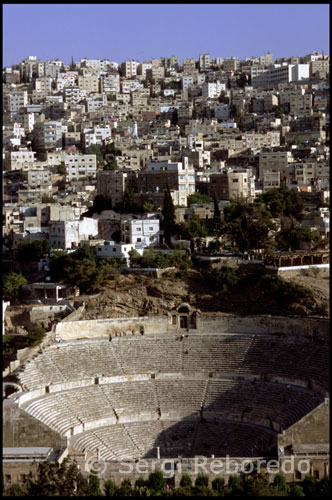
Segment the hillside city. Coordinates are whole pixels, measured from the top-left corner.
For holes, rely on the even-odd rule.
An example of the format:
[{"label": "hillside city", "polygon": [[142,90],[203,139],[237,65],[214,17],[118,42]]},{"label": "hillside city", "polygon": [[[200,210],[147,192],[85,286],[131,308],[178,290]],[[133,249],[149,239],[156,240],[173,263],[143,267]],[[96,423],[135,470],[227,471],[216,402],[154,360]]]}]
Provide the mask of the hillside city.
[{"label": "hillside city", "polygon": [[[4,395],[7,404],[4,484],[8,495],[63,494],[100,495],[99,486],[90,479],[89,486],[64,461],[59,478],[42,465],[37,483],[26,481],[30,465],[21,470],[20,453],[28,461],[63,463],[53,453],[66,440],[71,457],[86,457],[97,435],[105,458],[118,440],[134,453],[151,451],[162,434],[167,444],[182,422],[159,423],[174,402],[198,413],[193,450],[211,449],[223,457],[228,450],[236,457],[277,456],[282,461],[286,448],[276,446],[292,438],[287,432],[291,425],[314,427],[319,421],[323,437],[294,444],[306,454],[317,446],[317,469],[310,468],[311,477],[288,475],[287,482],[303,481],[290,490],[281,476],[271,486],[255,476],[264,494],[327,494],[326,444],[328,401],[327,325],[329,313],[330,160],[329,135],[329,55],[315,52],[305,55],[274,58],[270,53],[242,60],[201,55],[180,61],[175,55],[143,62],[84,59],[67,64],[60,60],[43,61],[33,55],[3,70],[3,314],[2,318]],[[254,484],[243,486],[233,477],[226,490],[219,480],[208,490],[209,479],[196,479],[195,487],[185,474],[177,479],[178,493],[191,494],[255,494]],[[167,487],[165,478],[152,474],[151,479],[117,487],[111,480],[105,488],[106,496],[159,493]],[[231,445],[210,439],[217,420],[214,413],[204,430],[203,412],[209,409],[208,403],[219,415]],[[153,417],[149,441],[143,442],[145,427],[129,419],[141,411],[143,398]],[[99,390],[105,392],[111,430],[98,428]],[[149,387],[166,400],[156,409]],[[244,417],[255,403],[264,410]],[[119,386],[116,404],[108,385]],[[118,460],[124,450],[120,447],[110,460]],[[191,378],[195,378],[200,396],[193,391]],[[227,393],[236,417],[226,407]],[[183,427],[187,440],[194,426]],[[127,406],[133,414],[120,419]],[[133,386],[128,395],[120,385]],[[263,315],[258,327],[254,315]],[[172,383],[165,379],[174,370]],[[233,348],[228,332],[235,337]]]}]

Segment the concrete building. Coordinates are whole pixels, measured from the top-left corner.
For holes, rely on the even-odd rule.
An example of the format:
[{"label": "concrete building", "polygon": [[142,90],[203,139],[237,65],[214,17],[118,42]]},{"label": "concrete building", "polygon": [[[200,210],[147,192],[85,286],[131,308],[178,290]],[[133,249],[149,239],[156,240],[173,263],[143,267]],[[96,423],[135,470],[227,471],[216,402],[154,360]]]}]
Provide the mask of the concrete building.
[{"label": "concrete building", "polygon": [[202,85],[202,95],[203,97],[212,98],[216,98],[220,96],[221,91],[225,91],[226,89],[226,84],[225,84],[218,81],[215,83],[210,83],[204,82]]},{"label": "concrete building", "polygon": [[93,92],[94,93],[98,93],[99,91],[99,77],[97,76],[83,76],[79,75],[78,78],[78,87],[83,90],[86,90],[88,94]]},{"label": "concrete building", "polygon": [[291,152],[287,151],[272,151],[268,152],[261,152],[259,155],[259,179],[263,180],[264,173],[269,172],[280,172],[281,178],[282,180],[286,180],[287,176],[288,168],[290,164],[293,160],[293,156]]},{"label": "concrete building", "polygon": [[82,134],[83,138],[83,145],[86,150],[90,145],[94,144],[99,145],[103,145],[104,141],[112,137],[112,132],[111,127],[107,126],[104,127],[96,126],[91,129],[84,129]]},{"label": "concrete building", "polygon": [[8,93],[4,93],[3,96],[3,102],[4,110],[7,111],[14,113],[27,106],[28,102],[28,93],[26,90],[22,91],[15,90],[17,91],[11,91]]},{"label": "concrete building", "polygon": [[122,75],[126,78],[131,78],[137,75],[137,69],[139,65],[139,62],[132,60],[124,62],[120,65]]},{"label": "concrete building", "polygon": [[5,153],[4,166],[4,170],[21,170],[24,163],[33,164],[35,161],[35,157],[36,153],[33,151],[24,150],[20,151],[6,151]]},{"label": "concrete building", "polygon": [[144,250],[136,249],[136,245],[131,243],[116,243],[113,241],[104,241],[103,245],[95,245],[96,256],[100,258],[104,258],[111,257],[119,259],[125,259],[128,267],[130,263],[130,254],[129,256],[130,251],[135,250],[142,254]]},{"label": "concrete building", "polygon": [[101,171],[97,173],[97,194],[105,197],[112,200],[112,205],[122,202],[125,191],[130,188],[134,188],[136,184],[136,173],[129,171]]},{"label": "concrete building", "polygon": [[115,72],[109,72],[100,77],[101,88],[101,92],[106,93],[116,93],[120,91],[120,77],[119,73]]},{"label": "concrete building", "polygon": [[151,245],[160,245],[160,223],[159,219],[141,218],[139,219],[124,219],[121,223],[121,238],[123,242],[136,244],[135,245],[136,248],[143,248],[147,247]]},{"label": "concrete building", "polygon": [[145,171],[138,172],[137,184],[138,190],[143,192],[148,191],[164,191],[169,184],[170,189],[173,189],[188,196],[189,195],[195,192],[195,172],[194,168],[189,166],[188,162],[188,158],[184,158],[182,162],[172,162],[171,160],[163,161],[158,161],[147,163],[147,167]]},{"label": "concrete building", "polygon": [[38,151],[61,150],[62,148],[62,125],[60,121],[45,121],[35,123],[33,131],[33,140],[35,149]]},{"label": "concrete building", "polygon": [[211,63],[211,59],[209,54],[200,54],[199,57],[199,70],[202,71],[210,69]]},{"label": "concrete building", "polygon": [[257,76],[252,75],[252,83],[253,87],[267,86],[272,87],[276,87],[279,83],[283,83],[296,82],[309,79],[309,64],[290,64],[285,63],[281,64],[275,64],[267,69],[265,69],[257,74]]},{"label": "concrete building", "polygon": [[81,240],[85,240],[98,235],[98,220],[90,218],[83,218],[83,220],[75,221],[50,221],[49,225],[50,229],[49,238],[50,245],[66,250],[74,248],[79,246]]},{"label": "concrete building", "polygon": [[226,171],[218,173],[214,173],[210,175],[209,194],[212,198],[214,192],[216,193],[218,200],[228,200],[242,198],[252,200],[255,195],[255,189],[254,178],[251,169],[239,169],[235,171]]},{"label": "concrete building", "polygon": [[29,168],[28,175],[28,187],[30,188],[34,188],[39,187],[42,185],[51,185],[51,174],[50,170],[46,168],[41,170],[42,169],[35,170],[37,169],[30,170]]},{"label": "concrete building", "polygon": [[77,154],[69,154],[65,156],[66,178],[66,182],[70,182],[74,179],[79,180],[82,178],[89,177],[96,178],[96,172],[97,168],[96,159],[96,155],[92,154],[81,155]]}]

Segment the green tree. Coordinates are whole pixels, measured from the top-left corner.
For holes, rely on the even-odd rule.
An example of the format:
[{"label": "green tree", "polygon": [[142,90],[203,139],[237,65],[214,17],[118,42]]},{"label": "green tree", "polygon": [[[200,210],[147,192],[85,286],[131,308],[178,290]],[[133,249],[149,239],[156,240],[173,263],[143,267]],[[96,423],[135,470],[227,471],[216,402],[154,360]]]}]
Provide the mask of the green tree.
[{"label": "green tree", "polygon": [[269,241],[269,232],[274,226],[270,214],[262,203],[250,204],[242,200],[232,200],[231,203],[224,208],[224,222],[223,226],[225,231],[232,239],[236,241],[237,246],[241,252],[249,251],[267,246]]},{"label": "green tree", "polygon": [[185,239],[205,237],[209,234],[208,233],[206,226],[203,221],[194,215],[187,221],[183,222],[178,225],[178,232],[180,233],[181,237]]},{"label": "green tree", "polygon": [[104,484],[104,488],[105,494],[107,497],[114,496],[116,495],[117,488],[115,483],[111,480],[107,480]]},{"label": "green tree", "polygon": [[180,482],[180,486],[186,488],[191,487],[192,485],[192,480],[190,476],[186,473],[183,473]]},{"label": "green tree", "polygon": [[275,239],[277,244],[277,249],[282,250],[299,250],[302,242],[310,243],[310,248],[314,248],[321,244],[322,239],[318,231],[312,230],[308,227],[304,226],[300,226],[292,227],[292,225],[285,224],[283,219],[283,225],[281,231],[277,234]]},{"label": "green tree", "polygon": [[282,473],[278,473],[275,477],[273,482],[273,486],[277,493],[283,495],[287,495],[289,491],[289,487],[286,482],[284,475]]},{"label": "green tree", "polygon": [[188,207],[194,204],[202,204],[211,203],[212,201],[211,197],[207,195],[203,194],[197,192],[192,194],[187,197],[187,203]]},{"label": "green tree", "polygon": [[87,495],[90,496],[103,496],[100,487],[100,481],[99,477],[95,474],[91,473],[89,477],[88,488]]},{"label": "green tree", "polygon": [[61,163],[61,164],[57,166],[57,172],[59,175],[66,176],[67,172],[67,170],[65,164],[66,163]]},{"label": "green tree", "polygon": [[143,203],[143,207],[142,207],[144,212],[147,213],[152,212],[154,210],[154,206],[152,202],[147,201]]},{"label": "green tree", "polygon": [[131,483],[132,482],[128,479],[124,479],[121,483],[120,488],[118,488],[117,492],[119,496],[131,496],[133,493],[133,489]]},{"label": "green tree", "polygon": [[46,330],[42,327],[38,325],[35,325],[29,332],[27,336],[27,342],[29,346],[35,346],[40,344],[40,343],[44,338],[46,334]]},{"label": "green tree", "polygon": [[169,185],[167,185],[164,196],[163,206],[162,213],[163,217],[163,221],[164,235],[165,241],[169,246],[171,243],[171,235],[173,234],[175,227],[175,210],[171,194]]},{"label": "green tree", "polygon": [[97,164],[99,167],[103,167],[103,159],[102,154],[100,149],[97,145],[93,144],[87,149],[87,154],[92,154],[96,155]]},{"label": "green tree", "polygon": [[226,491],[227,495],[238,496],[242,495],[243,494],[243,490],[241,478],[239,476],[231,475],[230,474],[229,478]]},{"label": "green tree", "polygon": [[279,217],[283,216],[290,217],[294,217],[296,220],[301,221],[303,217],[303,212],[304,204],[300,194],[296,189],[289,189],[286,185],[282,184],[279,188],[273,188],[259,195],[256,202],[259,203],[263,202],[270,213],[271,213],[272,217]]},{"label": "green tree", "polygon": [[149,488],[156,492],[159,492],[165,489],[166,484],[166,480],[161,470],[156,470],[156,471],[149,474],[148,483]]},{"label": "green tree", "polygon": [[195,486],[198,487],[208,487],[209,481],[209,479],[207,475],[202,473],[199,473],[196,478],[195,482]]},{"label": "green tree", "polygon": [[221,214],[219,207],[218,199],[216,193],[214,189],[213,194],[214,212],[214,219],[216,223],[220,222],[220,218]]},{"label": "green tree", "polygon": [[220,269],[216,269],[212,270],[210,277],[211,284],[214,288],[218,290],[227,291],[231,289],[236,285],[239,280],[239,278],[236,272],[233,268],[221,267]]},{"label": "green tree", "polygon": [[3,296],[4,300],[7,300],[11,302],[16,302],[21,298],[22,290],[22,286],[28,284],[27,279],[21,274],[16,273],[12,272],[4,276],[3,281]]},{"label": "green tree", "polygon": [[49,241],[45,239],[34,240],[34,241],[30,243],[26,241],[21,241],[18,245],[16,251],[16,255],[17,259],[21,262],[37,262],[42,258],[49,254],[51,247]]},{"label": "green tree", "polygon": [[225,491],[225,482],[223,478],[217,477],[212,481],[212,489],[218,492],[219,495],[223,496]]},{"label": "green tree", "polygon": [[46,203],[48,204],[52,203],[50,204],[56,203],[56,201],[52,196],[44,195],[42,197],[42,203]]}]

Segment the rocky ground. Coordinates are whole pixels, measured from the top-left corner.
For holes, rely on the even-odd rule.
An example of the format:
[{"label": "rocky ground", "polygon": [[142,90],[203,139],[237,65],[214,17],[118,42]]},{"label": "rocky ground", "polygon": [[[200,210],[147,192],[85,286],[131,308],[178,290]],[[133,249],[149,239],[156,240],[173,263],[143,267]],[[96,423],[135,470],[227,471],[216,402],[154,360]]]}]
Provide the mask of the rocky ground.
[{"label": "rocky ground", "polygon": [[321,313],[321,305],[329,303],[329,270],[323,269],[316,275],[301,271],[295,275],[284,276],[287,281],[293,280],[297,283],[311,288],[315,294],[311,302],[299,302],[288,304],[280,304],[267,295],[261,293],[254,278],[243,286],[237,287],[231,292],[219,292],[212,289],[207,277],[194,270],[183,272],[181,277],[164,277],[160,279],[142,276],[122,275],[113,280],[108,282],[96,296],[89,298],[85,298],[86,308],[82,319],[125,317],[160,314],[164,314],[175,309],[183,302],[189,303],[193,308],[199,309],[203,312],[221,312],[239,314],[308,315],[325,315],[329,312]]}]

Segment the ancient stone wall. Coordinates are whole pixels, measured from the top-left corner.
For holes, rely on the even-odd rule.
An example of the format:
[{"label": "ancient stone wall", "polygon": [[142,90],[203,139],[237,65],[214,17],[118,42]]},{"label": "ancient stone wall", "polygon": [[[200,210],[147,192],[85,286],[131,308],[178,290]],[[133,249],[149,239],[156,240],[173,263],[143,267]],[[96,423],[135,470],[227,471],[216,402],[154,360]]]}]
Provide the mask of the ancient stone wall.
[{"label": "ancient stone wall", "polygon": [[47,426],[23,411],[10,399],[3,402],[3,447],[56,446],[67,447],[67,439],[62,437]]}]

